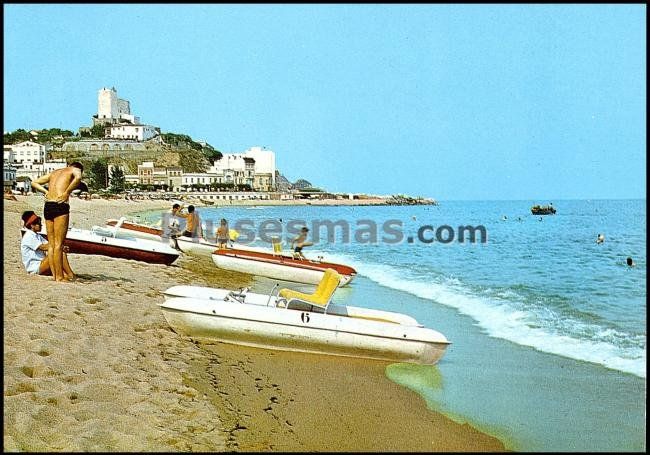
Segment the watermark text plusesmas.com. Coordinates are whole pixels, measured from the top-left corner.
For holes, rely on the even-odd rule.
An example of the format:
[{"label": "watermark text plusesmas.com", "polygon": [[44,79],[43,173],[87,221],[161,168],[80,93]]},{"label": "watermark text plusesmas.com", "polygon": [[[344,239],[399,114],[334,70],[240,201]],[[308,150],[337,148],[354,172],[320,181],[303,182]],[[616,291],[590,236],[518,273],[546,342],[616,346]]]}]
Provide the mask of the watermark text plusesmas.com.
[{"label": "watermark text plusesmas.com", "polygon": [[[387,243],[385,244],[414,243],[429,244],[433,243],[448,244],[455,242],[460,243],[487,243],[487,229],[482,225],[463,225],[453,226],[445,224],[437,226],[427,224],[419,226],[415,231],[407,235],[402,220],[392,219],[379,223],[369,219],[360,219],[353,222],[346,220],[338,220],[316,219],[309,222],[301,219],[284,220],[274,219],[257,220],[249,219],[230,220],[229,227],[238,232],[237,243],[250,244],[257,239],[270,243],[278,239],[290,240],[299,235],[302,228],[307,227],[313,243],[325,242],[347,244],[351,243],[368,244]],[[216,230],[219,226],[219,222],[214,220],[204,220],[203,238],[211,242],[216,240]],[[162,222],[164,235],[169,235],[172,218],[171,214],[164,214]]]}]

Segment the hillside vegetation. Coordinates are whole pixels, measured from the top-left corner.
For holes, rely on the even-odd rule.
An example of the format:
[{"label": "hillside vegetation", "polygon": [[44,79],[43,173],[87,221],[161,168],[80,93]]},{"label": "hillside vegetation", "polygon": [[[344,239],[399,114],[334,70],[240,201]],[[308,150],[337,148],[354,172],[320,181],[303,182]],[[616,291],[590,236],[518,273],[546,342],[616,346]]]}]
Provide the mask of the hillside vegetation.
[{"label": "hillside vegetation", "polygon": [[[109,164],[124,165],[128,173],[137,173],[137,166],[144,161],[153,161],[156,167],[181,167],[184,173],[205,172],[214,161],[222,158],[222,153],[210,145],[196,142],[189,135],[168,132],[161,134],[162,143],[146,143],[146,151],[132,153],[118,157],[106,157]],[[30,141],[42,144],[50,144],[54,147],[49,153],[51,159],[64,159],[68,161],[76,160],[89,167],[97,160],[81,152],[63,152],[62,147],[65,142],[81,140],[82,136],[76,135],[71,131],[52,127],[52,129],[32,130],[32,132],[21,129],[3,134],[3,144],[10,145],[26,141]],[[99,129],[93,129],[89,136],[83,136],[102,140]]]}]

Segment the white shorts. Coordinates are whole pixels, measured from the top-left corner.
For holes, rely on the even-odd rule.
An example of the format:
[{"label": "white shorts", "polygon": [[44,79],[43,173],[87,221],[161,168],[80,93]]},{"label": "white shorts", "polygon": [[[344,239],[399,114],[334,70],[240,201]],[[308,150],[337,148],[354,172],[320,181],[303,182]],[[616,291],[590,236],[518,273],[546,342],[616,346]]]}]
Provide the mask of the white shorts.
[{"label": "white shorts", "polygon": [[31,261],[28,269],[27,270],[28,273],[38,275],[42,261],[32,260],[34,261]]}]

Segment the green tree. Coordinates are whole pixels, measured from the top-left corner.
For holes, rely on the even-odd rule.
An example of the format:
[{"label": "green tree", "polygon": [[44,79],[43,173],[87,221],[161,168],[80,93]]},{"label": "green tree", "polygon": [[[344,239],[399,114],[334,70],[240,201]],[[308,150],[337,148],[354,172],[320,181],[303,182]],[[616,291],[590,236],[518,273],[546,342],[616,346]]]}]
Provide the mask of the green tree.
[{"label": "green tree", "polygon": [[104,138],[105,136],[105,125],[103,124],[95,124],[91,129],[91,137]]},{"label": "green tree", "polygon": [[203,147],[198,143],[193,140],[190,136],[182,134],[170,133],[162,133],[161,135],[164,142],[177,147],[187,147],[199,151],[201,151]]},{"label": "green tree", "polygon": [[90,167],[89,172],[90,188],[97,190],[106,188],[108,181],[108,164],[106,158],[99,158],[99,159],[92,161]]},{"label": "green tree", "polygon": [[220,151],[215,149],[211,147],[204,147],[203,152],[207,159],[211,162],[213,162],[221,159],[223,155]]},{"label": "green tree", "polygon": [[19,143],[25,141],[32,140],[30,133],[23,129],[18,129],[13,132],[4,134],[3,137],[3,143],[6,145]]},{"label": "green tree", "polygon": [[116,194],[114,193],[119,193],[124,192],[125,186],[125,176],[123,171],[119,166],[115,166],[111,168],[110,181],[110,192]]},{"label": "green tree", "polygon": [[[199,156],[210,162],[214,162],[214,161],[222,158],[222,153],[210,145],[209,144],[203,145],[195,141],[188,135],[168,132],[170,133],[162,133],[161,136],[164,142],[178,148],[187,150],[185,154],[190,156],[190,161],[196,161],[197,157],[195,153],[187,154],[187,151],[200,152]],[[190,172],[196,172],[203,171],[205,166],[200,165],[197,171],[190,170]]]}]

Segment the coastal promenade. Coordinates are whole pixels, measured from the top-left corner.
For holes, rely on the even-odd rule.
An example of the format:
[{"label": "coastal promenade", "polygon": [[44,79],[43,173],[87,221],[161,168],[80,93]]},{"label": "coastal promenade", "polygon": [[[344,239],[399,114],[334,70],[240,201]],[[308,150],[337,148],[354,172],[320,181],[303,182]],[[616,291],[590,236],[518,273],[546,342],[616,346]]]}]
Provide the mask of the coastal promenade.
[{"label": "coastal promenade", "polygon": [[[132,193],[102,197],[106,199],[127,199],[134,202],[156,200],[180,200],[196,206],[259,206],[309,205],[320,206],[364,206],[387,205],[438,205],[435,200],[427,198],[416,198],[405,196],[392,196],[388,197],[368,196],[353,199],[347,198],[313,198],[275,199],[247,198],[247,193],[205,193],[190,192],[186,193],[171,193],[174,195],[155,193],[138,193],[134,196]],[[96,194],[91,197],[96,199],[103,198]],[[230,197],[233,199],[223,199]]]},{"label": "coastal promenade", "polygon": [[[156,304],[163,300],[161,292],[173,285],[187,284],[234,288],[256,284],[246,275],[223,272],[196,258],[184,255],[171,267],[98,256],[70,255],[71,266],[80,278],[72,283],[56,283],[49,277],[27,275],[20,261],[20,214],[28,208],[42,214],[43,197],[18,195],[14,200],[4,200],[4,451],[504,451],[501,441],[429,410],[419,396],[385,378],[387,363],[265,350],[220,344],[201,346],[171,331]],[[169,200],[83,200],[71,198],[71,227],[88,228],[133,212],[170,208]]]}]

